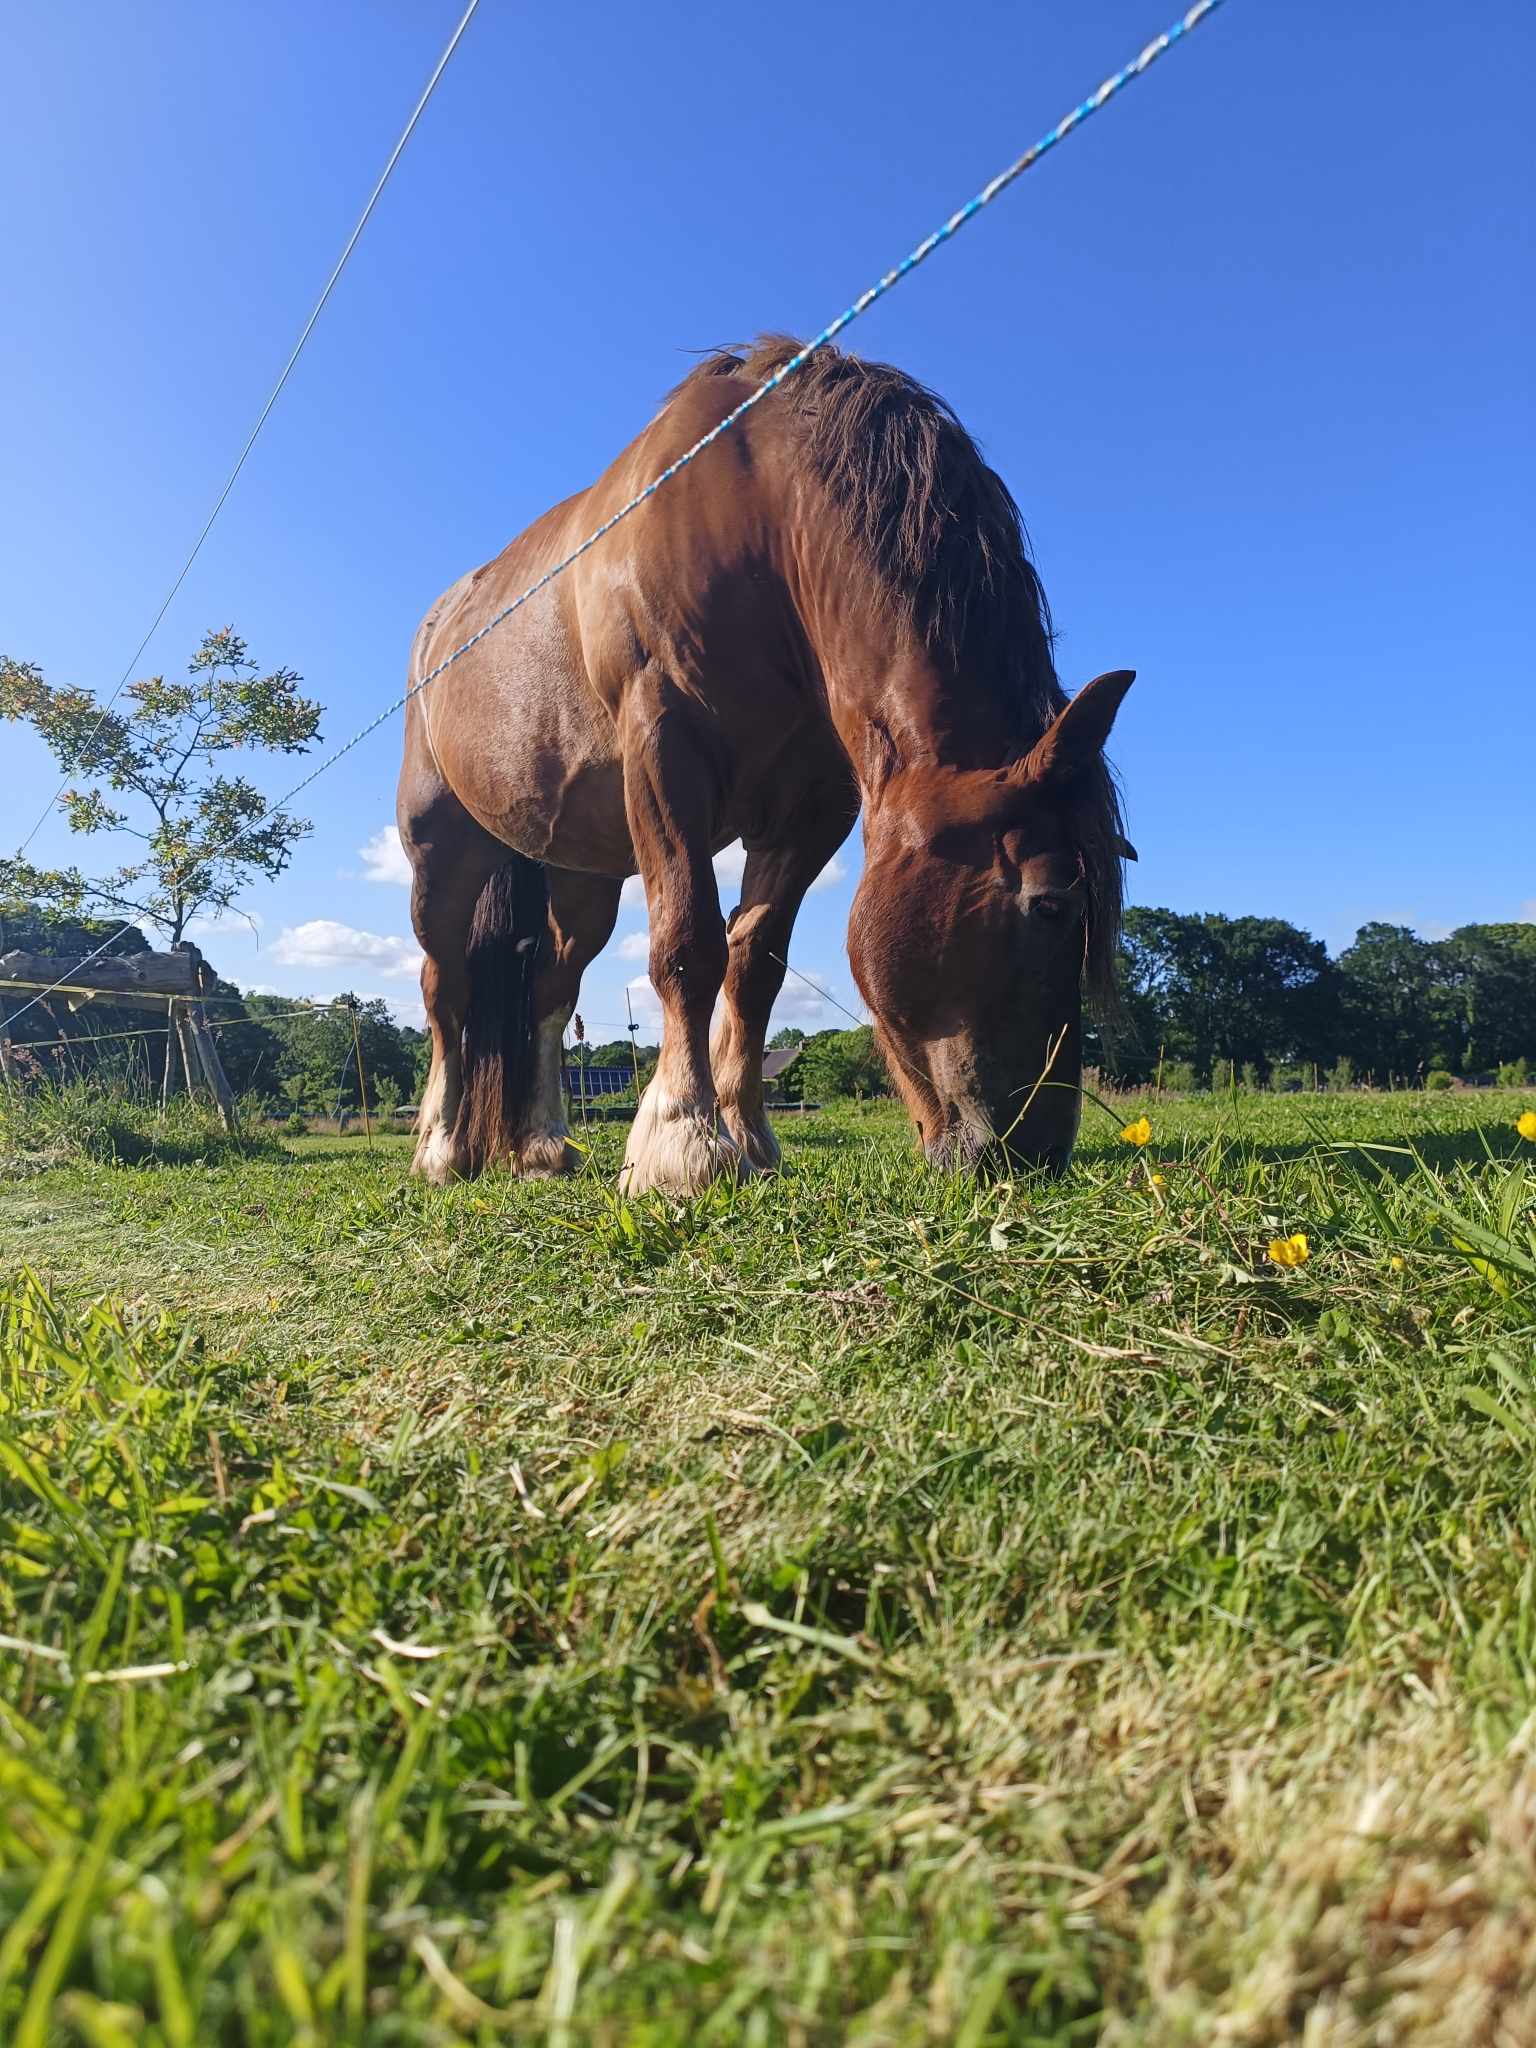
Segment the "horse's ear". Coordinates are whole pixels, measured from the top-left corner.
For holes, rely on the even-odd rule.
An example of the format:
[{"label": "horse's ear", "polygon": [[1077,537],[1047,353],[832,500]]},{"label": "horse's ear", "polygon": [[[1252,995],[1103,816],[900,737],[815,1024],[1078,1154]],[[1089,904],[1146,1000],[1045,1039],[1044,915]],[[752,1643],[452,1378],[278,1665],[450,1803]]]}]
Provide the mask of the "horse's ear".
[{"label": "horse's ear", "polygon": [[1088,683],[1069,701],[1021,764],[1021,780],[1035,785],[1068,783],[1094,764],[1101,754],[1121,703],[1135,676],[1135,671],[1115,671],[1101,675]]}]

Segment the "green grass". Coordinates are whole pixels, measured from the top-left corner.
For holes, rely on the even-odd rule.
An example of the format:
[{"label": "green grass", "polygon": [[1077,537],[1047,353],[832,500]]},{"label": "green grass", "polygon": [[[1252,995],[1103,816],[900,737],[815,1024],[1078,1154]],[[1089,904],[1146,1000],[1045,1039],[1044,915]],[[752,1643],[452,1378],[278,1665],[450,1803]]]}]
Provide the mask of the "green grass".
[{"label": "green grass", "polygon": [[[597,1131],[593,1174],[566,1185],[408,1183],[403,1142],[306,1139],[260,1157],[41,1161],[0,1185],[5,1344],[0,1376],[0,2038],[18,2048],[218,2043],[885,2044],[1433,2044],[1536,2039],[1536,1148],[1515,1137],[1513,1095],[1154,1102],[1148,1153],[1094,1136],[1063,1183],[979,1189],[928,1174],[885,1108],[788,1122],[782,1178],[685,1204],[621,1204],[611,1190],[622,1130]],[[1312,1257],[1281,1273],[1266,1244],[1300,1229]]]}]

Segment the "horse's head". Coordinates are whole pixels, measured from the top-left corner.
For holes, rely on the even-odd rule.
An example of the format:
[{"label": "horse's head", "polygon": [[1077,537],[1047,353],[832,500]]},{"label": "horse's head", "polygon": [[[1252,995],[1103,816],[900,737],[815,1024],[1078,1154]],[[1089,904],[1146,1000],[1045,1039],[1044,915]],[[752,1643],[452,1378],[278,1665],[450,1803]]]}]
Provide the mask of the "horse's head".
[{"label": "horse's head", "polygon": [[876,1023],[876,1035],[929,1158],[941,1165],[1006,1164],[1064,1169],[1071,1155],[1080,1114],[1082,989],[1089,962],[1106,962],[1119,918],[1119,860],[1126,854],[1101,751],[1133,673],[1101,675],[1070,701],[1026,757],[994,771],[898,765],[869,797],[865,865],[849,932],[854,976]]}]

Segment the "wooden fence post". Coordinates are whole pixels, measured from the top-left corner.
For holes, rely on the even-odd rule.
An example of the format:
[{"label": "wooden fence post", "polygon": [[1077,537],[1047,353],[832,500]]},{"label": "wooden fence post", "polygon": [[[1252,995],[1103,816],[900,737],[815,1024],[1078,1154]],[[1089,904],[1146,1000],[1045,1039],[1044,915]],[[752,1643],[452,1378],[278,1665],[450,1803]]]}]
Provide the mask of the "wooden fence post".
[{"label": "wooden fence post", "polygon": [[161,1094],[161,1115],[165,1115],[173,1083],[175,1047],[175,998],[167,998],[165,1055]]},{"label": "wooden fence post", "polygon": [[196,1090],[195,1076],[197,1065],[196,1054],[189,1021],[184,1003],[176,1009],[176,1033],[180,1057],[181,1072],[188,1097],[195,1100]]},{"label": "wooden fence post", "polygon": [[[232,1134],[238,1129],[238,1119],[235,1099],[209,1026],[204,1005],[199,999],[186,1004],[188,1027],[198,1055],[199,1062],[213,1098],[224,1130]],[[204,962],[195,948],[190,948],[194,956],[194,971],[197,988],[202,994],[205,975]]]},{"label": "wooden fence post", "polygon": [[372,1149],[371,1121],[367,1096],[367,1087],[361,1040],[358,1002],[354,997],[348,1005],[350,1009],[361,1110],[365,1127],[365,1136],[368,1147]]},{"label": "wooden fence post", "polygon": [[223,1067],[202,1004],[188,1004],[188,1028],[197,1052],[200,1065],[214,1100],[222,1125],[227,1132],[234,1133],[238,1125],[237,1111],[233,1092]]}]

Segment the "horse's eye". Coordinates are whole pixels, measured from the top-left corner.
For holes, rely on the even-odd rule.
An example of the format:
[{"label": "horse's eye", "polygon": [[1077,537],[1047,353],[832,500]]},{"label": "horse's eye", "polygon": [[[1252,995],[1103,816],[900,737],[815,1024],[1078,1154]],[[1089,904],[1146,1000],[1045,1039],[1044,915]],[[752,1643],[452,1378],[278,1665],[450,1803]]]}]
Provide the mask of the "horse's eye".
[{"label": "horse's eye", "polygon": [[1033,916],[1049,920],[1058,920],[1066,914],[1068,906],[1064,899],[1058,896],[1038,895],[1031,899],[1030,912]]}]

